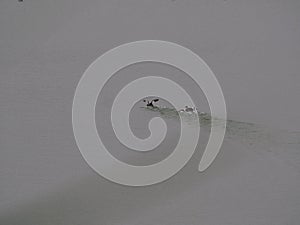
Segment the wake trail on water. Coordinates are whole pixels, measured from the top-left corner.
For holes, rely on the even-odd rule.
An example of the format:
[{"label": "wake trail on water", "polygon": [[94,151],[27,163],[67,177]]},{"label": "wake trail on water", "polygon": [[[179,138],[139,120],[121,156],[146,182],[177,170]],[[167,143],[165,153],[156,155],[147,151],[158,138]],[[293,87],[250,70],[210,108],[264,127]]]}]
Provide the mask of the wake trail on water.
[{"label": "wake trail on water", "polygon": [[[266,154],[272,157],[275,157],[280,159],[287,163],[295,169],[300,172],[300,131],[294,131],[270,128],[266,126],[254,123],[240,121],[229,119],[226,120],[226,132],[224,140],[229,140],[239,142],[250,150],[255,152],[258,154]],[[159,116],[164,119],[171,119],[180,122],[180,115],[186,124],[192,126],[196,124],[197,114],[200,123],[200,127],[209,132],[212,124],[212,119],[209,113],[201,112],[194,112],[190,113],[177,111],[177,109],[165,107],[141,107],[142,110],[151,113],[155,116]],[[214,126],[224,126],[224,121],[216,118],[214,121]]]}]

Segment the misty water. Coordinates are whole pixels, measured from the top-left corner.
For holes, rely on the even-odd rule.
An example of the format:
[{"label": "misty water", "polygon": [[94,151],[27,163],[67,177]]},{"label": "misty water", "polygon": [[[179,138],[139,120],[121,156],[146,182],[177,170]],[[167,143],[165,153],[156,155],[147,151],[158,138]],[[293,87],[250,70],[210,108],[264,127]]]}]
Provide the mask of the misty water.
[{"label": "misty water", "polygon": [[[274,129],[255,123],[246,122],[229,119],[227,119],[226,124],[225,140],[230,140],[241,143],[249,149],[258,153],[264,153],[270,154],[283,160],[300,171],[300,131],[292,131],[281,129]],[[192,112],[186,112],[178,111],[174,108],[164,107],[140,107],[141,110],[151,113],[152,116],[159,116],[164,119],[176,121],[180,124],[180,117],[182,117],[184,123],[190,126],[195,126],[197,118],[199,122],[202,131],[210,132],[210,130],[212,123],[212,119],[209,113],[196,111]],[[214,122],[214,126],[225,126],[224,120],[215,118]]]},{"label": "misty water", "polygon": [[[0,225],[72,225],[76,224],[93,225],[283,225],[299,225],[300,194],[300,106],[299,102],[300,90],[300,28],[300,1],[294,0],[276,1],[262,0],[251,1],[223,0],[202,1],[198,0],[113,0],[109,1],[89,0],[84,1],[76,0],[42,1],[25,0],[21,2],[0,0],[0,26],[1,34],[0,73]],[[205,172],[199,173],[197,169],[210,129],[211,119],[208,114],[199,115],[201,128],[199,149],[183,169],[169,180],[149,187],[135,188],[114,184],[94,172],[85,161],[77,147],[72,128],[72,102],[76,87],[85,70],[94,60],[107,51],[122,44],[145,39],[170,41],[189,48],[203,59],[215,74],[223,90],[228,112],[227,128],[223,145],[216,159]],[[180,124],[177,112],[168,107],[156,111],[138,107],[133,110],[131,128],[138,137],[145,138],[149,135],[148,126],[149,119],[160,115],[168,125],[168,134],[160,149],[135,155],[116,140],[110,125],[109,109],[118,91],[132,80],[145,76],[161,75],[181,84],[190,94],[200,111],[209,112],[204,106],[205,97],[182,72],[159,65],[137,65],[119,72],[119,76],[112,79],[97,107],[96,112],[99,133],[113,154],[134,163],[148,163],[160,161],[168,155],[176,144]],[[193,115],[184,115],[184,120],[190,127],[195,125]],[[101,117],[104,112],[108,117]]]}]

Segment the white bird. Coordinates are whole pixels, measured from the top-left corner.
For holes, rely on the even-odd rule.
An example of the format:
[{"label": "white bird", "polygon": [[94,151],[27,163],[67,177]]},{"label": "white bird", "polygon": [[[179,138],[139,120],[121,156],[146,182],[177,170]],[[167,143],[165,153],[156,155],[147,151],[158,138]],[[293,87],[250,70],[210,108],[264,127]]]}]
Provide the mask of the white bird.
[{"label": "white bird", "polygon": [[194,113],[198,112],[197,111],[196,107],[191,107],[185,106],[185,108],[178,111],[181,112]]},{"label": "white bird", "polygon": [[185,112],[194,112],[194,109],[191,107],[185,106]]}]

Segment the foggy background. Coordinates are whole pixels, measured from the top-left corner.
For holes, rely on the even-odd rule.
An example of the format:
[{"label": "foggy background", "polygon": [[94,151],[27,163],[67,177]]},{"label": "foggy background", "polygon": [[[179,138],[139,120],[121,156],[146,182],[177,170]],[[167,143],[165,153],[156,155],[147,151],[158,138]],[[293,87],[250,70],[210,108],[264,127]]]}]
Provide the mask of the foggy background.
[{"label": "foggy background", "polygon": [[[200,0],[85,0],[25,0],[21,2],[10,0],[1,0],[0,5],[0,225],[78,224],[125,225],[143,224],[202,225],[298,225],[300,220],[300,155],[300,103],[300,1],[294,0]],[[111,183],[95,173],[83,159],[77,147],[73,136],[71,116],[72,102],[76,86],[85,70],[101,54],[121,44],[144,39],[154,39],[175,42],[192,50],[206,62],[215,74],[223,90],[230,120],[228,133],[220,153],[211,167],[203,173],[198,173],[197,168],[209,131],[204,129],[198,151],[185,168],[172,178],[160,184],[142,188],[132,188]],[[147,75],[154,72],[174,76],[192,95],[201,107],[208,111],[202,92],[194,87],[192,82],[174,68],[151,64],[132,67],[117,72],[128,75],[111,89],[97,104],[96,118],[99,131],[107,126],[102,124],[100,113],[109,110],[109,102],[120,84],[143,73]],[[149,160],[157,160],[165,157],[175,143],[172,140],[164,153],[151,156]],[[135,123],[138,128],[148,126],[141,116]],[[170,140],[176,139],[177,132],[169,134]],[[168,125],[178,127],[171,119]],[[139,104],[133,113],[139,113]],[[142,157],[132,159],[137,163]],[[148,119],[152,116],[146,113]]]}]

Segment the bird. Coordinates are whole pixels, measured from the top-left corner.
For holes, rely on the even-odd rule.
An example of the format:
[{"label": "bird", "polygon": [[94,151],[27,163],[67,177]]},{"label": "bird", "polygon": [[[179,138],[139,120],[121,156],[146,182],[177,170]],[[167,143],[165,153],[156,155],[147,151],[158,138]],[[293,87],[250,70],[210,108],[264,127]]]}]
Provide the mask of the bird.
[{"label": "bird", "polygon": [[187,112],[194,112],[194,108],[186,106],[185,107],[184,111]]},{"label": "bird", "polygon": [[145,102],[147,107],[156,107],[152,104],[155,102],[158,102],[160,100],[158,99],[154,99],[150,101],[145,99],[142,101]]},{"label": "bird", "polygon": [[197,108],[195,107],[191,107],[185,106],[185,108],[178,111],[180,112],[193,113],[197,113]]}]

